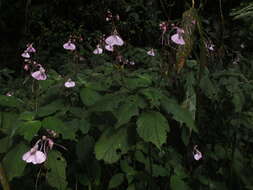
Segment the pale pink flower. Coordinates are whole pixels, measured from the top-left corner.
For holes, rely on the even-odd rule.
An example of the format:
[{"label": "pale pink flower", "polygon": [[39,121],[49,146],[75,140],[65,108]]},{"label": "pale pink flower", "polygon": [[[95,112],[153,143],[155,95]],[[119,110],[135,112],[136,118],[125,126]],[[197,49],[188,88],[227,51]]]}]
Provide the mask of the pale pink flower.
[{"label": "pale pink flower", "polygon": [[27,47],[26,51],[29,53],[35,53],[36,51],[35,47],[34,49],[32,42],[31,44],[28,44]]},{"label": "pale pink flower", "polygon": [[97,48],[92,52],[95,54],[102,54],[103,53],[103,49],[99,47],[101,46],[97,45]]},{"label": "pale pink flower", "polygon": [[151,56],[155,56],[155,53],[153,48],[150,48],[152,49],[148,51],[147,54]]},{"label": "pale pink flower", "polygon": [[105,49],[109,51],[114,51],[114,49],[112,45],[105,45]]},{"label": "pale pink flower", "polygon": [[28,71],[29,69],[29,65],[27,64],[24,65],[24,70]]},{"label": "pale pink flower", "polygon": [[39,70],[35,72],[31,73],[31,76],[37,80],[46,80],[47,79],[47,75],[45,74],[45,70],[41,65],[39,69]]},{"label": "pale pink flower", "polygon": [[45,154],[41,151],[38,150],[38,146],[37,144],[32,148],[31,147],[30,151],[26,152],[22,157],[23,160],[28,163],[39,164],[43,163],[43,161],[44,163],[47,157],[46,156],[46,154]]},{"label": "pale pink flower", "polygon": [[182,35],[184,32],[184,30],[178,27],[174,27],[177,29],[177,33],[171,36],[171,40],[175,43],[179,45],[184,45],[185,43],[184,39],[183,39]]},{"label": "pale pink flower", "polygon": [[68,42],[63,45],[63,48],[67,50],[74,51],[76,48],[75,44],[71,42],[71,40],[68,41]]},{"label": "pale pink flower", "polygon": [[64,84],[66,88],[70,88],[75,87],[75,82],[70,79],[69,78],[67,82],[64,83],[66,84]]},{"label": "pale pink flower", "polygon": [[199,160],[202,158],[202,153],[197,149],[197,145],[195,145],[193,149],[193,155],[194,159],[198,161]]},{"label": "pale pink flower", "polygon": [[216,45],[212,44],[208,44],[206,45],[207,47],[210,51],[214,51],[214,46]]},{"label": "pale pink flower", "polygon": [[110,36],[105,39],[106,44],[113,46],[115,45],[118,46],[122,46],[124,43],[125,42],[121,39],[122,38],[117,35],[118,34],[114,34]]},{"label": "pale pink flower", "polygon": [[131,65],[135,65],[135,62],[134,61],[130,61],[129,64]]},{"label": "pale pink flower", "polygon": [[25,51],[20,55],[24,58],[30,59],[28,58],[30,58],[30,54],[26,51]]}]

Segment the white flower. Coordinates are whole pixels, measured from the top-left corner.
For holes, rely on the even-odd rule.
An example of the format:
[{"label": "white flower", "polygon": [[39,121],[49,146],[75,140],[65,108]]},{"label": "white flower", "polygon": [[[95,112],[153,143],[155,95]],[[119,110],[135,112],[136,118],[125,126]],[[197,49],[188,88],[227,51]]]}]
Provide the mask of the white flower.
[{"label": "white flower", "polygon": [[47,79],[47,75],[45,74],[45,70],[41,65],[39,69],[39,70],[35,72],[31,73],[31,76],[37,80],[46,80]]},{"label": "white flower", "polygon": [[151,56],[155,56],[155,53],[153,48],[146,53]]},{"label": "white flower", "polygon": [[63,45],[63,48],[67,50],[74,51],[76,48],[75,44],[71,43],[70,39],[68,42]]},{"label": "white flower", "polygon": [[181,34],[175,33],[177,34],[175,34],[171,36],[171,40],[175,43],[179,45],[184,45],[185,43],[184,39],[183,39]]},{"label": "white flower", "polygon": [[202,153],[197,149],[197,145],[195,145],[193,151],[193,155],[194,159],[198,161],[199,160],[202,158]]},{"label": "white flower", "polygon": [[112,35],[106,38],[105,43],[106,41],[106,44],[113,46],[114,45],[118,46],[122,46],[124,43],[124,42],[118,35],[114,34],[115,35]]},{"label": "white flower", "polygon": [[75,82],[70,79],[69,78],[67,82],[64,83],[66,84],[64,84],[66,88],[70,88],[75,87]]},{"label": "white flower", "polygon": [[97,48],[92,52],[95,54],[102,54],[103,53],[103,49],[99,47],[101,46],[97,45]]},{"label": "white flower", "polygon": [[30,59],[28,58],[30,58],[30,54],[26,51],[24,52],[20,55],[24,58]]},{"label": "white flower", "polygon": [[35,145],[34,147],[29,150],[31,151],[26,152],[22,157],[23,160],[28,163],[39,164],[43,163],[44,161],[45,163],[46,158],[47,158],[45,154],[42,152],[38,150],[37,151],[38,147]]}]

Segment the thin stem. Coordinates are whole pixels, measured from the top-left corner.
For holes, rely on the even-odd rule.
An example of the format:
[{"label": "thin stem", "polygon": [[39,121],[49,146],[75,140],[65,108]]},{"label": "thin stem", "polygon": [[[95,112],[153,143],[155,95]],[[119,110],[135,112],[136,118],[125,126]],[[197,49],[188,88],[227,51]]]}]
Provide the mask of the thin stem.
[{"label": "thin stem", "polygon": [[10,186],[8,182],[7,175],[6,177],[5,171],[1,162],[0,163],[0,180],[3,190],[10,190]]}]

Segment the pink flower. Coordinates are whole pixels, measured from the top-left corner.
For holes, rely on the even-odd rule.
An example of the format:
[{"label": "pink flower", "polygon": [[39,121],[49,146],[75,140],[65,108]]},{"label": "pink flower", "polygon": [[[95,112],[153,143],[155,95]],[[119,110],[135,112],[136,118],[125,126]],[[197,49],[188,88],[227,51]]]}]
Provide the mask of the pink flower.
[{"label": "pink flower", "polygon": [[114,46],[114,45],[118,46],[122,46],[124,43],[124,41],[116,34],[114,34],[110,36],[105,39],[106,44],[111,45],[109,46]]},{"label": "pink flower", "polygon": [[214,44],[210,43],[208,44],[206,44],[207,49],[211,50],[209,51],[214,51]]},{"label": "pink flower", "polygon": [[135,66],[135,62],[134,61],[130,61],[129,64],[133,66],[134,64]]},{"label": "pink flower", "polygon": [[114,49],[112,45],[105,45],[105,49],[109,51],[114,51]]},{"label": "pink flower", "polygon": [[193,149],[193,155],[194,159],[198,161],[199,160],[202,158],[202,153],[197,149],[197,145],[195,145]]},{"label": "pink flower", "polygon": [[151,56],[155,56],[155,53],[153,48],[146,53]]},{"label": "pink flower", "polygon": [[39,69],[39,70],[35,72],[31,73],[31,76],[37,80],[46,80],[47,79],[47,75],[45,74],[45,70],[41,65]]},{"label": "pink flower", "polygon": [[30,59],[28,58],[30,58],[30,54],[26,51],[25,51],[20,55],[24,58]]},{"label": "pink flower", "polygon": [[178,27],[174,27],[177,29],[177,33],[171,36],[171,40],[175,43],[179,45],[184,45],[185,43],[184,39],[183,39],[182,35],[184,32],[184,30]]},{"label": "pink flower", "polygon": [[103,49],[99,47],[101,46],[97,45],[97,48],[92,52],[95,54],[102,54],[103,53]]},{"label": "pink flower", "polygon": [[28,71],[29,69],[29,65],[27,64],[24,65],[24,70]]},{"label": "pink flower", "polygon": [[71,43],[70,39],[68,42],[63,45],[63,48],[67,50],[74,51],[76,48],[75,44]]},{"label": "pink flower", "polygon": [[10,92],[6,93],[6,96],[13,96],[14,93],[13,92]]},{"label": "pink flower", "polygon": [[36,51],[35,47],[34,49],[32,42],[31,44],[28,44],[27,47],[26,51],[29,53],[35,53]]},{"label": "pink flower", "polygon": [[64,84],[66,88],[70,88],[75,87],[75,82],[70,79],[69,78],[67,82],[64,83],[66,84]]},{"label": "pink flower", "polygon": [[46,158],[47,158],[45,154],[41,151],[38,150],[38,146],[37,144],[32,148],[31,147],[30,151],[26,152],[22,157],[23,160],[28,163],[39,164],[43,163],[44,161],[45,163]]}]

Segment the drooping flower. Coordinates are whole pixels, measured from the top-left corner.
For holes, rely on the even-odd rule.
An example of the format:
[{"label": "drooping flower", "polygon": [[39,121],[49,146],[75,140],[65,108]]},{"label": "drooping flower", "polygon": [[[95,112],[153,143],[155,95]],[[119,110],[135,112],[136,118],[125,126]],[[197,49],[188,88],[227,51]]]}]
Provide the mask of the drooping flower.
[{"label": "drooping flower", "polygon": [[39,70],[32,73],[31,72],[31,76],[37,80],[46,80],[47,79],[47,75],[45,73],[45,69],[41,66],[39,66]]},{"label": "drooping flower", "polygon": [[30,54],[26,51],[25,51],[20,55],[24,58],[30,59],[28,58],[30,58]]},{"label": "drooping flower", "polygon": [[68,42],[63,45],[63,48],[67,50],[74,51],[76,48],[75,44],[71,42],[71,40],[68,41]]},{"label": "drooping flower", "polygon": [[34,49],[32,42],[31,44],[28,44],[27,47],[26,51],[29,53],[35,53],[36,51],[35,47]]},{"label": "drooping flower", "polygon": [[44,163],[47,158],[46,153],[45,155],[42,151],[38,150],[38,145],[37,142],[33,148],[32,148],[22,156],[22,158],[25,162],[29,163],[38,164]]},{"label": "drooping flower", "polygon": [[66,88],[70,88],[75,87],[75,82],[70,79],[69,78],[67,82],[64,83],[66,84],[64,84]]},{"label": "drooping flower", "polygon": [[121,46],[125,43],[124,42],[121,38],[121,37],[116,34],[114,34],[110,36],[105,39],[106,44],[112,46],[116,45],[117,46]]},{"label": "drooping flower", "polygon": [[155,53],[153,48],[152,48],[146,53],[151,56],[155,56]]},{"label": "drooping flower", "polygon": [[175,28],[177,29],[177,33],[171,36],[171,40],[175,43],[179,45],[185,45],[185,42],[182,36],[182,35],[184,32],[184,30],[180,28],[176,27]]},{"label": "drooping flower", "polygon": [[102,54],[103,53],[103,49],[99,47],[101,46],[99,45],[97,45],[96,49],[92,52],[95,54]]},{"label": "drooping flower", "polygon": [[198,161],[199,160],[202,158],[202,153],[196,148],[199,146],[195,145],[193,149],[193,153],[192,151],[194,159]]}]

